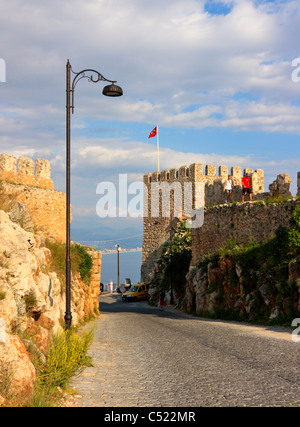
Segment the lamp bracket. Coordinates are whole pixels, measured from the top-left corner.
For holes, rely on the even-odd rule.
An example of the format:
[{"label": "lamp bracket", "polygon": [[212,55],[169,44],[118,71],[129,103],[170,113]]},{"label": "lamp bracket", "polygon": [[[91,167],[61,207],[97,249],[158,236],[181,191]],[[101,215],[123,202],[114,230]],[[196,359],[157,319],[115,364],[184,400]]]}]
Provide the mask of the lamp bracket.
[{"label": "lamp bracket", "polygon": [[117,82],[107,79],[99,72],[95,70],[91,69],[86,69],[81,71],[77,73],[72,70],[72,68],[71,67],[71,72],[76,76],[73,78],[72,85],[70,90],[72,93],[72,98],[71,105],[72,113],[74,113],[74,96],[75,88],[77,84],[81,79],[86,78],[87,78],[89,82],[98,83],[96,82],[102,81],[106,81],[112,83],[112,84]]}]

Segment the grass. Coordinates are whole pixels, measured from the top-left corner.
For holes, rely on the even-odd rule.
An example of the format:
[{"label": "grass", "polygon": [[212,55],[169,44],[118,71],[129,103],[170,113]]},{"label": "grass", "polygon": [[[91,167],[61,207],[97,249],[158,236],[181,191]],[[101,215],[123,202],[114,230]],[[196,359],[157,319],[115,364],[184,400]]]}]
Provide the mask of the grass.
[{"label": "grass", "polygon": [[[78,244],[73,244],[70,249],[71,261],[71,270],[73,274],[79,272],[82,280],[89,286],[90,281],[90,277],[91,271],[93,264],[91,256],[87,252],[86,248]],[[45,244],[47,248],[51,250],[51,264],[50,269],[56,272],[58,277],[63,285],[65,285],[65,271],[66,249],[66,245],[55,241],[46,240]]]},{"label": "grass", "polygon": [[[31,346],[27,339],[26,348],[36,371],[36,379],[33,392],[31,396],[15,396],[10,392],[11,384],[11,373],[6,365],[0,364],[0,396],[4,398],[6,407],[50,407],[63,406],[62,398],[65,394],[70,395],[75,392],[69,386],[70,381],[74,376],[78,375],[87,367],[92,366],[92,357],[86,355],[94,338],[94,328],[80,334],[73,329],[69,331],[62,330],[52,335],[51,343],[46,358],[41,359],[36,352],[36,346]],[[24,334],[23,339],[27,338]]]},{"label": "grass", "polygon": [[53,335],[51,344],[46,358],[46,362],[44,366],[39,367],[33,396],[26,403],[25,407],[51,407],[60,405],[63,390],[69,394],[71,394],[69,383],[74,376],[78,375],[87,367],[92,366],[92,357],[88,356],[87,353],[94,338],[94,330],[92,329],[80,335],[73,330],[67,331],[63,330]]},{"label": "grass", "polygon": [[52,341],[47,358],[46,364],[39,374],[39,381],[52,387],[65,387],[73,376],[79,374],[85,367],[92,366],[92,360],[90,356],[87,356],[87,352],[94,337],[94,331],[92,330],[80,336],[80,335],[71,330],[72,331],[62,331],[53,336]]},{"label": "grass", "polygon": [[[299,273],[300,267],[298,268],[300,253],[300,206],[296,206],[292,211],[289,227],[278,227],[274,237],[260,243],[255,242],[250,238],[248,244],[238,244],[230,239],[218,252],[209,254],[201,258],[197,265],[203,274],[207,274],[208,263],[213,268],[223,266],[220,270],[221,274],[216,282],[211,284],[206,292],[218,292],[214,313],[204,316],[209,317],[235,320],[244,318],[246,314],[233,309],[222,305],[223,300],[224,286],[230,294],[233,302],[235,298],[239,298],[244,305],[243,296],[238,293],[239,280],[237,275],[236,266],[242,271],[242,283],[244,295],[249,295],[257,301],[258,309],[254,321],[265,324],[286,324],[299,315],[295,303],[298,297],[298,290],[300,283],[300,277],[289,281],[289,269],[291,265]],[[260,285],[268,285],[268,291],[275,301],[275,305],[281,309],[281,313],[270,321],[270,308],[265,305],[260,294]]]}]

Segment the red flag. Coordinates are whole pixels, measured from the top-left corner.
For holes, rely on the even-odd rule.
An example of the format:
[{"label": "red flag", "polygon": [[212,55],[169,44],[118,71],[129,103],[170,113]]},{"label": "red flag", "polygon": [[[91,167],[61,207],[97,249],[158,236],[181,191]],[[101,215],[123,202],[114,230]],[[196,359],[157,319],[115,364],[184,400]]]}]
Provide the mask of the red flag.
[{"label": "red flag", "polygon": [[149,138],[153,137],[157,135],[157,127],[155,127],[151,132],[148,138]]}]

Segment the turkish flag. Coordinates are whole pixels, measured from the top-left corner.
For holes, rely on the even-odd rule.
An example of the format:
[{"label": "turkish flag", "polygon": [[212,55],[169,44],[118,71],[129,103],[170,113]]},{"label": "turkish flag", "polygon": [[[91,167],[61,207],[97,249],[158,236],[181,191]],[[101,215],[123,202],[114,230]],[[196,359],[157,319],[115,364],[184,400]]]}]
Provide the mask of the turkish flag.
[{"label": "turkish flag", "polygon": [[153,137],[157,135],[157,127],[155,127],[151,132],[148,138],[149,138]]}]

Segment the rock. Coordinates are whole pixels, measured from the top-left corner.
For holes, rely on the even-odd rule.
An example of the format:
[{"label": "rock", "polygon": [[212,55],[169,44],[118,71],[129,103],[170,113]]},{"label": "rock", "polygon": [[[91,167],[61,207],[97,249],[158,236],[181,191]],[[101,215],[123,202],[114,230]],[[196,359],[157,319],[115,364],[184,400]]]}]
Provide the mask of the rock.
[{"label": "rock", "polygon": [[259,305],[257,300],[252,294],[248,294],[250,295],[247,295],[246,302],[248,299],[248,303],[245,308],[250,320],[253,320],[256,316],[258,313],[259,309]]},{"label": "rock", "polygon": [[219,273],[220,275],[220,268],[216,267],[214,268],[212,263],[210,262],[207,267],[207,268],[208,283],[211,285],[217,282],[218,276]]},{"label": "rock", "polygon": [[32,393],[36,376],[34,367],[31,361],[24,345],[19,337],[15,335],[6,334],[6,339],[5,343],[0,344],[0,365],[7,367],[7,377],[9,384],[9,392],[18,397],[23,396],[28,396]]},{"label": "rock", "polygon": [[269,185],[270,195],[270,197],[292,197],[292,195],[290,191],[291,178],[290,178],[289,174],[285,173],[286,174],[281,174],[277,176],[277,178],[273,183]]},{"label": "rock", "polygon": [[268,283],[263,283],[258,289],[263,300],[267,307],[268,307],[274,306],[275,298],[276,300],[276,295],[274,291],[274,288]]},{"label": "rock", "polygon": [[239,279],[242,277],[242,269],[240,265],[238,264],[240,263],[236,263],[236,273]]},{"label": "rock", "polygon": [[270,320],[277,318],[280,314],[280,310],[277,306],[275,307],[271,310],[271,313],[269,317]]},{"label": "rock", "polygon": [[16,201],[13,201],[10,208],[9,214],[9,218],[10,218],[12,222],[18,223],[24,230],[31,232],[33,232],[34,228],[34,225],[29,213],[27,206]]},{"label": "rock", "polygon": [[[43,239],[35,236],[30,232],[24,230],[19,224],[12,222],[8,214],[0,210],[0,321],[5,323],[6,343],[0,343],[0,364],[13,368],[12,385],[12,394],[21,393],[22,388],[24,395],[32,392],[35,375],[35,371],[24,346],[19,338],[12,333],[17,329],[28,334],[30,340],[41,354],[47,354],[51,334],[61,330],[61,322],[64,318],[66,306],[62,283],[54,271],[49,271],[51,259],[51,252],[43,246]],[[72,324],[76,325],[78,321],[95,314],[95,303],[98,307],[99,283],[96,288],[97,277],[100,284],[100,274],[101,254],[94,250],[93,257],[93,285],[89,286],[84,284],[78,275],[72,275]],[[28,342],[26,348],[30,348]]]}]

